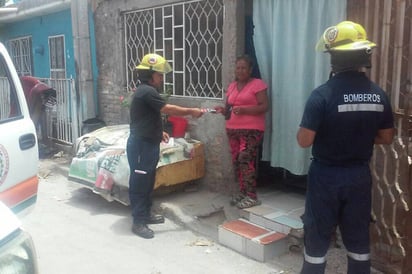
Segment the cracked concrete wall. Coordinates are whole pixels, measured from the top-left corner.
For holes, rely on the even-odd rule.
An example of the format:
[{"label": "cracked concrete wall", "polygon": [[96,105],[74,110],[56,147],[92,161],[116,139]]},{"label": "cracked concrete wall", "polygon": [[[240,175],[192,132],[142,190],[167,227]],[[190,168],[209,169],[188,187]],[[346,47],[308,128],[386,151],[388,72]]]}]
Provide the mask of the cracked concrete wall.
[{"label": "cracked concrete wall", "polygon": [[[99,70],[98,89],[101,118],[109,125],[128,122],[128,109],[121,108],[119,98],[126,84],[124,46],[124,32],[122,18],[123,12],[182,2],[183,1],[135,0],[108,0],[98,1],[94,0],[95,12],[94,16],[95,22],[97,61]],[[200,180],[203,186],[215,191],[229,193],[238,189],[237,184],[234,179],[229,149],[225,129],[225,121],[222,115],[206,114],[198,119],[189,119],[189,126],[188,130],[192,138],[202,141],[205,145],[205,161],[206,173],[204,178]],[[235,58],[244,51],[244,17],[244,0],[223,0],[225,10],[223,33],[223,53],[222,84],[225,90],[229,83],[233,80]],[[178,98],[170,97],[169,102],[178,105],[192,107],[210,107],[223,104],[223,100],[202,98]]]}]

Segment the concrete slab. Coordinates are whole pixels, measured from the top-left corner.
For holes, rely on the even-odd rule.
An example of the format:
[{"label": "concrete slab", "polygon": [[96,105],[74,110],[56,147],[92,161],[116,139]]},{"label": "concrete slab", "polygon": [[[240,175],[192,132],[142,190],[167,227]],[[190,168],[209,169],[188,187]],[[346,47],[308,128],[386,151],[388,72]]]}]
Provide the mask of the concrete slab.
[{"label": "concrete slab", "polygon": [[302,221],[295,219],[285,215],[274,218],[273,221],[274,221],[278,223],[283,224],[290,227],[295,229],[299,229],[303,228],[303,224]]},{"label": "concrete slab", "polygon": [[228,247],[246,256],[254,259],[263,262],[285,253],[288,249],[288,244],[287,235],[275,231],[271,231],[243,219],[239,219],[237,220],[229,221],[219,226],[219,243]]},{"label": "concrete slab", "polygon": [[285,194],[278,195],[277,194],[276,199],[265,199],[264,204],[266,206],[271,207],[278,210],[288,212],[304,206],[305,200],[303,195],[294,193],[283,193]]},{"label": "concrete slab", "polygon": [[288,242],[287,237],[285,234],[274,231],[269,233],[253,239],[249,241],[246,241],[246,256],[247,256],[256,260],[263,262],[270,260],[285,253],[288,249]]}]

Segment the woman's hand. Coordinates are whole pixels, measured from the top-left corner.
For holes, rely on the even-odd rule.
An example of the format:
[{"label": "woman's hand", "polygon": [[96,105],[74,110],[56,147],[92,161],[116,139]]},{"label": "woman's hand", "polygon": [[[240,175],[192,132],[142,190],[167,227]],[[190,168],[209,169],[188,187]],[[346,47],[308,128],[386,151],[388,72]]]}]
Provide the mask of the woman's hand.
[{"label": "woman's hand", "polygon": [[170,138],[168,133],[164,131],[163,130],[162,140],[163,142],[168,143]]},{"label": "woman's hand", "polygon": [[236,106],[235,108],[234,106],[232,111],[235,115],[239,115],[243,114],[243,110],[240,106]]},{"label": "woman's hand", "polygon": [[225,108],[221,106],[217,106],[213,108],[217,111],[215,112],[218,113],[224,114],[225,110]]}]

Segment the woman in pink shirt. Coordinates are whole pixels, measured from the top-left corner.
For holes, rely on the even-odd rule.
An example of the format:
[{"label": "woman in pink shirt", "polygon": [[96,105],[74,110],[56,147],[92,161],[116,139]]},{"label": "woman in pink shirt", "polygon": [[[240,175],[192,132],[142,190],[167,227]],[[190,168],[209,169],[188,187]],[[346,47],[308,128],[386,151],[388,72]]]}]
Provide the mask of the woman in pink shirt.
[{"label": "woman in pink shirt", "polygon": [[261,203],[257,198],[256,187],[256,160],[258,148],[263,138],[263,134],[265,129],[265,113],[268,109],[267,84],[260,79],[251,77],[253,66],[253,61],[249,56],[245,55],[236,59],[235,81],[229,84],[226,95],[226,107],[215,107],[216,111],[225,115],[226,121],[226,130],[229,141],[235,173],[239,183],[240,189],[239,193],[232,197],[231,204],[235,205],[239,208],[247,208],[252,207]]}]

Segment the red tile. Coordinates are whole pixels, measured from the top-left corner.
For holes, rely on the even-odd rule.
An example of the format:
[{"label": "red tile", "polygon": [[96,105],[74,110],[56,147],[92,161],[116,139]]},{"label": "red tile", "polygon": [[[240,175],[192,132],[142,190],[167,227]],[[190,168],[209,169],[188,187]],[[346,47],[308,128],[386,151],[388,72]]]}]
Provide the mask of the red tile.
[{"label": "red tile", "polygon": [[265,236],[260,239],[259,238],[260,243],[264,245],[272,243],[279,240],[283,239],[288,236],[285,234],[273,231],[273,233],[269,235]]},{"label": "red tile", "polygon": [[224,228],[232,232],[240,235],[246,238],[251,239],[267,233],[270,232],[270,231],[260,227],[254,225],[243,221],[241,220],[235,220],[233,221],[227,222],[222,225]]}]

